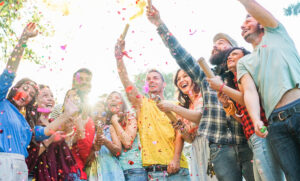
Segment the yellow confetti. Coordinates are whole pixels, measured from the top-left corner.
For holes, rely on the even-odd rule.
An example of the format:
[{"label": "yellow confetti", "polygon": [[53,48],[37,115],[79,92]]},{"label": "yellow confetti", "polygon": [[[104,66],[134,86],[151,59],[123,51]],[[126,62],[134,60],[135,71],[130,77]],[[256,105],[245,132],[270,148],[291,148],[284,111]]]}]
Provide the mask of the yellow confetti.
[{"label": "yellow confetti", "polygon": [[146,6],[146,2],[143,0],[137,0],[137,5],[140,9],[138,13],[137,11],[137,14],[136,14],[131,17],[130,16],[130,20],[132,20],[142,15],[144,11],[144,9]]}]

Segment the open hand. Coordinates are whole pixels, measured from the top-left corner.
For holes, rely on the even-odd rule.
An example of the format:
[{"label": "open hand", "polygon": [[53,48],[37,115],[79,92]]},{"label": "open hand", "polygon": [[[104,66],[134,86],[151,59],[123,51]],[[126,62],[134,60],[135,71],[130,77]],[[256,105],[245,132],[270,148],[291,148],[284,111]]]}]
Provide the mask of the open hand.
[{"label": "open hand", "polygon": [[36,26],[36,24],[31,22],[24,28],[22,35],[22,37],[27,38],[31,38],[37,36],[38,32],[39,31],[35,30]]}]

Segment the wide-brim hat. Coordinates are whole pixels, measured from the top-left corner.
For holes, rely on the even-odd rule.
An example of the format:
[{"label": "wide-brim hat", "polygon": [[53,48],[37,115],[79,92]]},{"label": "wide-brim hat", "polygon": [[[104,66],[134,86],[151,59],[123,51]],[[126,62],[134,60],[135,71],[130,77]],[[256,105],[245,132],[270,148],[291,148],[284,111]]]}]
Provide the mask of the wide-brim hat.
[{"label": "wide-brim hat", "polygon": [[228,41],[232,46],[232,47],[236,47],[238,46],[237,42],[228,35],[224,33],[219,33],[215,35],[213,39],[214,44],[217,40],[222,39],[224,39]]}]

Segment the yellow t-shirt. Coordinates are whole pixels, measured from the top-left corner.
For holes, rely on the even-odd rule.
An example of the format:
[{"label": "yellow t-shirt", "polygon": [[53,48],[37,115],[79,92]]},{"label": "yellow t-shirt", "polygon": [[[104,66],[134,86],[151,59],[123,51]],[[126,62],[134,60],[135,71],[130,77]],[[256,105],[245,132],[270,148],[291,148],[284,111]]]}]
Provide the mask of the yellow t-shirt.
[{"label": "yellow t-shirt", "polygon": [[[175,147],[174,140],[175,142],[175,131],[171,124],[169,119],[164,112],[161,112],[157,107],[154,101],[147,98],[143,98],[142,103],[141,109],[138,115],[138,124],[139,132],[142,148],[142,158],[143,166],[156,165],[154,164],[167,165],[171,162],[172,158],[173,159]],[[186,159],[182,153],[180,161],[180,168],[188,168],[188,164]]]}]

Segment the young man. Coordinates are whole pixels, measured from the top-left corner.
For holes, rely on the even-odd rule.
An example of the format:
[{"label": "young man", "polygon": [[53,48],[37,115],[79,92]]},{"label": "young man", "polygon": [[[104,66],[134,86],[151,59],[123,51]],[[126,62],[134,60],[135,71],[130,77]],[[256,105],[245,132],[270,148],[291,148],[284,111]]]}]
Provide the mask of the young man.
[{"label": "young man", "polygon": [[[244,92],[244,100],[254,125],[256,134],[262,137],[266,137],[268,133],[274,153],[280,163],[280,165],[285,173],[287,180],[300,180],[300,121],[300,91],[299,87],[300,79],[300,58],[298,53],[292,40],[281,23],[276,20],[271,14],[254,0],[239,0],[246,9],[250,15],[247,16],[245,21],[242,26],[242,35],[245,40],[252,45],[254,49],[253,53],[242,58],[238,63],[237,80],[241,82]],[[269,125],[268,132],[262,133],[259,131],[264,123],[260,120],[259,97],[261,97],[263,107],[265,110]]]},{"label": "young man", "polygon": [[[80,179],[87,180],[87,175],[83,170],[87,161],[89,154],[94,151],[93,148],[93,143],[95,131],[94,123],[91,118],[90,111],[88,103],[88,99],[87,97],[90,91],[91,87],[92,72],[86,68],[82,68],[78,70],[73,74],[72,89],[75,89],[77,94],[80,98],[80,112],[77,118],[74,122],[76,127],[76,134],[71,138],[72,146],[71,150],[73,155],[80,170]],[[52,113],[51,117],[54,118],[61,114],[62,110],[62,105],[57,105]]]},{"label": "young man", "polygon": [[160,111],[156,105],[156,103],[153,99],[153,97],[160,96],[161,99],[164,99],[164,89],[166,84],[161,73],[154,69],[149,71],[146,77],[146,81],[149,86],[149,99],[141,95],[135,85],[129,80],[126,68],[123,61],[123,51],[125,48],[125,44],[124,40],[118,40],[115,49],[115,54],[117,62],[118,72],[123,85],[126,91],[129,100],[136,112],[138,119],[138,126],[142,149],[142,162],[144,167],[148,172],[149,180],[176,180],[189,181],[190,179],[187,160],[182,154],[183,140],[179,132],[175,131],[171,124],[169,119],[164,112]]},{"label": "young man", "polygon": [[[201,87],[201,91],[203,98],[203,114],[199,126],[198,132],[209,140],[211,161],[213,162],[216,175],[219,180],[232,181],[241,181],[243,175],[248,180],[254,180],[252,165],[251,161],[252,159],[252,153],[246,142],[246,140],[241,127],[234,119],[226,117],[222,104],[218,101],[217,94],[214,90],[210,89],[209,84],[207,83],[205,74],[192,56],[188,53],[181,46],[175,38],[169,31],[160,18],[158,11],[152,6],[147,12],[148,19],[156,26],[158,32],[166,46],[170,49],[171,54],[176,60],[180,67]],[[223,41],[224,44],[230,42],[224,38],[223,39],[219,39],[219,41]],[[211,54],[217,54],[215,47]],[[214,46],[219,46],[216,42]]]},{"label": "young man", "polygon": [[[282,181],[284,180],[283,173],[274,156],[272,152],[270,144],[267,140],[256,135],[252,121],[246,107],[241,105],[237,102],[233,105],[229,104],[228,99],[223,99],[223,96],[220,96],[221,100],[220,100],[227,111],[234,116],[238,116],[241,124],[242,124],[245,135],[248,141],[248,143],[253,152],[253,167],[255,179],[257,181],[264,181],[271,180]],[[225,81],[227,81],[227,86],[225,86],[222,80],[218,77],[208,79],[209,84],[213,89],[218,90],[223,86],[222,91],[220,94],[231,95],[235,90],[239,90],[238,84],[236,78],[237,64],[240,59],[247,55],[251,53],[245,49],[241,47],[236,47],[231,49],[225,57],[227,61],[227,66],[229,71],[226,76]],[[267,126],[267,120],[265,116],[265,113],[261,107],[261,119]],[[236,107],[237,111],[231,111],[234,110],[232,106]],[[240,94],[241,99],[243,99],[243,95]]]}]

